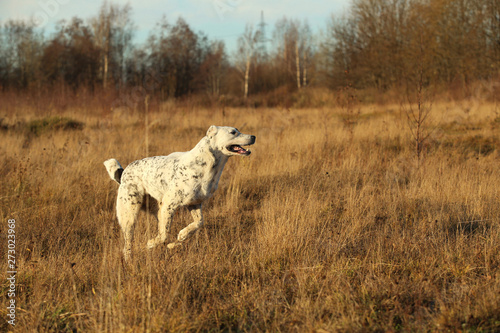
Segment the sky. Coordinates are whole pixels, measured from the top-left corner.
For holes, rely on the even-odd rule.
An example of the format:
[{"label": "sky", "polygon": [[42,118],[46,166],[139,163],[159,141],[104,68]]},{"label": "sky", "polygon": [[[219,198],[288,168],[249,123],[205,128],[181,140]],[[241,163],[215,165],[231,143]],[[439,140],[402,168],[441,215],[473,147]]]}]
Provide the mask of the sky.
[{"label": "sky", "polygon": [[[302,20],[307,20],[313,32],[317,33],[326,27],[327,22],[332,15],[340,17],[347,11],[351,0],[204,0],[135,0],[125,1],[116,0],[107,2],[122,5],[129,3],[132,9],[132,18],[136,26],[134,41],[138,44],[144,42],[157,23],[164,15],[168,22],[174,24],[178,17],[183,17],[192,29],[197,32],[202,31],[212,40],[223,40],[226,44],[227,49],[231,51],[235,49],[237,39],[244,31],[246,23],[253,24],[256,28],[261,19],[261,12],[263,11],[267,37],[270,38],[275,22],[284,17]],[[4,22],[9,19],[28,19],[33,18],[49,34],[53,31],[57,22],[64,19],[68,20],[75,16],[85,20],[97,15],[104,0],[0,0],[0,21]]]}]

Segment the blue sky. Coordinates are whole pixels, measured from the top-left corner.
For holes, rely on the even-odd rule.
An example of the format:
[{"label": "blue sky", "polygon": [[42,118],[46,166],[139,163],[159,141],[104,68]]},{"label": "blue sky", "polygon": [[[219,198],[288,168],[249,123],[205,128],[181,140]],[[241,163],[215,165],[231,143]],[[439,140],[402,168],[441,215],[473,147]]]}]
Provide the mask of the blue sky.
[{"label": "blue sky", "polygon": [[[169,23],[174,23],[181,15],[195,31],[203,31],[211,39],[219,39],[225,42],[229,52],[234,49],[238,36],[242,34],[247,23],[257,25],[260,21],[261,11],[264,11],[264,18],[267,24],[266,29],[269,38],[276,21],[284,17],[302,20],[306,19],[314,32],[318,32],[325,27],[330,15],[341,16],[348,8],[351,0],[291,0],[287,1],[253,0],[131,0],[129,1],[110,1],[116,4],[130,4],[132,8],[132,16],[137,28],[134,42],[139,43],[145,40],[155,25],[164,15]],[[97,14],[104,0],[0,0],[0,20],[36,18],[48,33],[58,21],[76,16],[83,19],[87,19]]]}]

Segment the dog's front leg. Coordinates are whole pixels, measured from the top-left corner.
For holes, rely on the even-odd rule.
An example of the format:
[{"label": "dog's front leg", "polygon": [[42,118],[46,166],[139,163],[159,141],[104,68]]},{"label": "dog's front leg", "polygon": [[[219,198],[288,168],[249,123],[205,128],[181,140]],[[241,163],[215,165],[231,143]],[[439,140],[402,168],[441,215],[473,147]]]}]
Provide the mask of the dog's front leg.
[{"label": "dog's front leg", "polygon": [[158,235],[154,238],[149,240],[146,247],[150,249],[162,243],[166,240],[170,227],[175,210],[178,208],[178,205],[171,202],[165,201],[161,201],[158,213]]},{"label": "dog's front leg", "polygon": [[191,223],[186,227],[179,232],[176,242],[171,243],[166,246],[169,248],[173,248],[176,246],[181,245],[181,243],[192,235],[196,231],[203,226],[204,222],[202,212],[202,204],[192,205],[188,207],[194,220],[195,221]]}]

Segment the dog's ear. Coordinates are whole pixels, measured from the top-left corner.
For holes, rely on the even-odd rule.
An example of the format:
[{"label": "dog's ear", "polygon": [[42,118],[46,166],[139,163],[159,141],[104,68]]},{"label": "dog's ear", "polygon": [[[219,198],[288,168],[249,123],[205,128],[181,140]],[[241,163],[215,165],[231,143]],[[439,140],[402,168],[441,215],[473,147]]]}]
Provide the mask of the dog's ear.
[{"label": "dog's ear", "polygon": [[206,134],[207,137],[212,138],[214,137],[218,130],[217,126],[213,125],[211,125]]}]

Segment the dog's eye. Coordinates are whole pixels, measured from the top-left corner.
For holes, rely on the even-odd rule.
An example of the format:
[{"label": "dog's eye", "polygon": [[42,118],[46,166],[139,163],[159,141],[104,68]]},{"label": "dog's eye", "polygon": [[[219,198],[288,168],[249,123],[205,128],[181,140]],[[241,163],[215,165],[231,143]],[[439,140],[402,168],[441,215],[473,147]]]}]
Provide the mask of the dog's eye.
[{"label": "dog's eye", "polygon": [[231,130],[229,133],[232,135],[236,134],[236,131],[235,130]]}]

